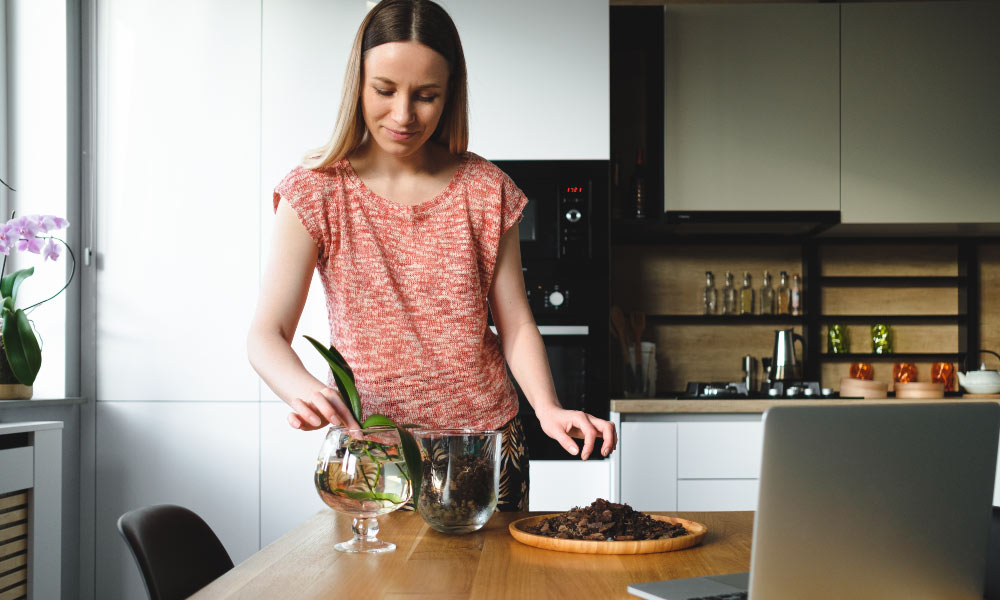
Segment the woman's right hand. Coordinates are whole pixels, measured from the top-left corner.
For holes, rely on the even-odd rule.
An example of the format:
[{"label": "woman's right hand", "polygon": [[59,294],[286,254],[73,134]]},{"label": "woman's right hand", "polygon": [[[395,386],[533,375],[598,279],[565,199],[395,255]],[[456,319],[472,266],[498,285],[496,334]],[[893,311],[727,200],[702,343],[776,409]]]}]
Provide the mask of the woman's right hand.
[{"label": "woman's right hand", "polygon": [[361,428],[341,398],[339,391],[325,387],[304,398],[295,398],[289,403],[293,411],[287,417],[288,422],[291,427],[305,431],[312,431],[328,425],[346,425],[349,429]]}]

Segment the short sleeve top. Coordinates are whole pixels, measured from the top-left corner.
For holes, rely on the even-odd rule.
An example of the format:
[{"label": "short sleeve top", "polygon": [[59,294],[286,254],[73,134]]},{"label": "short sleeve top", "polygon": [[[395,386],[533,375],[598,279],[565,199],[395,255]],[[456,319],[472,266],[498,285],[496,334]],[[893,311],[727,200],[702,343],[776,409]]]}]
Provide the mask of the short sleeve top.
[{"label": "short sleeve top", "polygon": [[418,423],[425,426],[497,428],[518,414],[517,395],[509,378],[497,336],[488,327],[488,294],[492,284],[501,236],[520,220],[527,197],[501,169],[474,153],[465,153],[449,185],[434,198],[413,206],[400,205],[371,192],[359,178],[346,158],[319,171],[297,166],[273,191],[274,210],[282,198],[290,204],[319,249],[316,266],[325,290],[331,341],[352,367],[365,416],[382,413],[400,423]]}]

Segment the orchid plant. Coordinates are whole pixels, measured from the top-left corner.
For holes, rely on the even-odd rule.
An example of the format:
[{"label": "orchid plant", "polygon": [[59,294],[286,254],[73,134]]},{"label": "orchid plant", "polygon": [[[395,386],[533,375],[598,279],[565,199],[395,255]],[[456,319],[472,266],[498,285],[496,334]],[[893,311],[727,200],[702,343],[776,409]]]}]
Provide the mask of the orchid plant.
[{"label": "orchid plant", "polygon": [[[66,242],[52,233],[68,227],[69,223],[66,219],[53,215],[32,215],[15,217],[13,213],[10,220],[0,226],[0,254],[4,255],[0,269],[0,319],[2,323],[0,330],[4,360],[0,360],[0,383],[18,383],[29,386],[33,384],[41,365],[41,348],[31,320],[27,317],[36,307],[56,297],[69,286],[75,273],[76,263],[72,250]],[[66,284],[52,296],[23,308],[17,308],[16,304],[18,291],[24,280],[34,274],[34,267],[25,268],[4,276],[7,258],[13,251],[39,253],[45,261],[57,261],[61,254],[62,248],[66,248],[72,261],[72,268]]]},{"label": "orchid plant", "polygon": [[[412,497],[416,508],[420,491],[423,465],[419,449],[411,430],[420,426],[408,424],[399,425],[390,418],[380,414],[370,415],[367,419],[363,419],[361,401],[355,383],[353,371],[345,359],[333,345],[326,347],[314,338],[307,335],[304,336],[323,357],[327,361],[341,397],[345,400],[354,418],[363,428],[387,426],[395,428],[400,437],[405,466],[404,475],[410,480],[412,487]],[[355,496],[377,500],[380,499],[375,490],[365,492],[349,492]],[[350,493],[343,490],[331,490],[332,493]],[[382,460],[369,454],[377,464]],[[361,446],[367,446],[373,442],[361,442]]]}]

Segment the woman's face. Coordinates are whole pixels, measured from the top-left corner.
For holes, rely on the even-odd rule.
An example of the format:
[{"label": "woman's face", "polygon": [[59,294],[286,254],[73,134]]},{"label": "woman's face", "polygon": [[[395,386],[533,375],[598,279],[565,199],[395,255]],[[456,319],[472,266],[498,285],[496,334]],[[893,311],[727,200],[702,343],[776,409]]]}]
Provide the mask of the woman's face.
[{"label": "woman's face", "polygon": [[447,62],[439,53],[415,41],[386,43],[370,49],[364,57],[363,72],[362,107],[363,117],[371,138],[382,151],[398,157],[410,156],[419,150],[435,131],[444,109],[449,72]]}]

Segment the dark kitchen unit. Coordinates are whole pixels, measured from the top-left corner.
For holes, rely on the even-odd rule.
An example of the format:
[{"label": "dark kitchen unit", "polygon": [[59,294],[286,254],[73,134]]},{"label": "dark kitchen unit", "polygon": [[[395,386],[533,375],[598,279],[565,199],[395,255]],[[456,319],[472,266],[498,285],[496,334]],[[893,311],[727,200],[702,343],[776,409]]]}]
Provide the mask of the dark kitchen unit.
[{"label": "dark kitchen unit", "polygon": [[[599,160],[540,160],[536,161],[494,161],[496,165],[509,175],[528,198],[519,229],[524,277],[530,305],[544,342],[558,397],[563,407],[587,412],[602,419],[609,418],[609,389],[607,375],[609,339],[608,329],[609,295],[609,162]],[[555,460],[572,458],[561,446],[543,433],[529,404],[518,386],[521,418],[525,426],[529,455],[532,460]],[[601,459],[598,451],[591,459]]]}]

